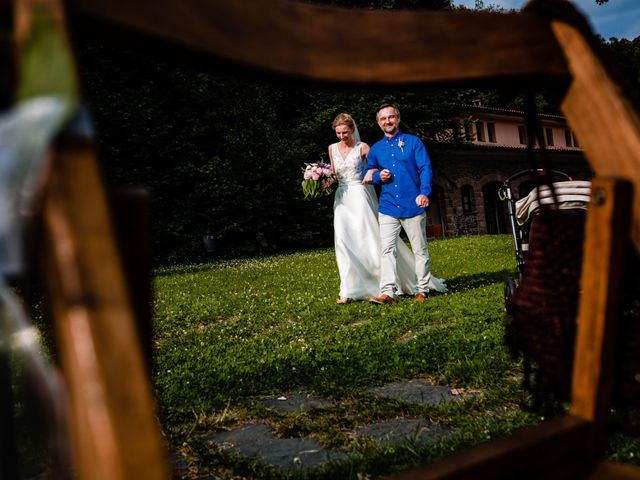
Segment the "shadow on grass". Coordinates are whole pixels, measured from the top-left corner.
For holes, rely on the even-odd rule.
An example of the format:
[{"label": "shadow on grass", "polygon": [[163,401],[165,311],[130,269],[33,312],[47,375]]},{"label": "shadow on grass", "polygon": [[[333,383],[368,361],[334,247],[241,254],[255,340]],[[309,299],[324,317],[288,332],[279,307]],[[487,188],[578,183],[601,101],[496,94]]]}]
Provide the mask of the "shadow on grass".
[{"label": "shadow on grass", "polygon": [[450,293],[461,292],[459,291],[469,290],[484,286],[491,285],[497,283],[502,283],[509,277],[517,277],[517,270],[504,269],[503,270],[492,272],[486,272],[455,277],[445,280]]}]

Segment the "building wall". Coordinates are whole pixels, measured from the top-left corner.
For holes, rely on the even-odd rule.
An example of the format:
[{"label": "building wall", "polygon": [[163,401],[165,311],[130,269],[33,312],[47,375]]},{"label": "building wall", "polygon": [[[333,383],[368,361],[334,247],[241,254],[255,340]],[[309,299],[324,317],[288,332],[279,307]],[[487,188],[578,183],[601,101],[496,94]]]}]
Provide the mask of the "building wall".
[{"label": "building wall", "polygon": [[[460,133],[468,142],[456,147],[437,141],[431,143],[427,147],[433,163],[434,175],[434,194],[439,199],[431,207],[440,211],[427,212],[429,224],[440,223],[442,228],[430,230],[431,234],[440,230],[444,236],[487,234],[490,227],[498,230],[508,224],[508,218],[497,222],[504,214],[498,211],[507,206],[497,201],[495,192],[487,193],[492,185],[494,190],[513,174],[532,168],[527,156],[526,143],[522,143],[518,126],[525,127],[525,112],[483,107],[469,107],[459,116]],[[539,119],[545,138],[546,151],[553,168],[563,171],[576,179],[591,179],[591,172],[574,135],[563,117],[552,115],[540,115]],[[518,199],[519,188],[523,182],[534,183],[525,177],[511,184],[512,194]],[[467,212],[463,200],[462,191],[465,186],[472,189]],[[495,138],[490,139],[488,123],[494,123]],[[546,129],[551,129],[552,146],[546,140]],[[568,146],[565,131],[570,132]]]},{"label": "building wall", "polygon": [[[524,112],[491,108],[477,107],[470,107],[470,111],[465,112],[458,120],[460,127],[460,132],[466,140],[475,145],[525,147],[527,142],[522,142],[519,127],[526,130]],[[545,144],[551,148],[579,150],[579,143],[563,117],[551,115],[541,115],[539,121],[545,135]],[[551,129],[552,144],[546,141],[546,129]],[[495,137],[492,141],[489,131],[489,124],[493,124],[495,132]],[[566,138],[565,129],[569,131],[569,142]]]},{"label": "building wall", "polygon": [[[487,214],[492,213],[486,211],[485,204],[498,203],[495,198],[485,199],[482,189],[492,182],[503,183],[505,179],[520,171],[529,169],[529,164],[525,150],[510,151],[505,149],[460,148],[452,150],[436,144],[427,146],[433,164],[434,176],[434,192],[438,189],[440,198],[439,205],[443,236],[471,235],[488,233]],[[553,168],[563,171],[576,180],[590,180],[591,172],[580,151],[568,152],[548,153]],[[464,212],[462,194],[462,189],[466,184],[472,188],[470,212]],[[530,181],[526,176],[510,185],[513,194],[517,199],[519,186],[524,182]],[[428,212],[428,217],[433,218],[439,216],[434,212]],[[509,223],[505,217],[505,226]]]}]

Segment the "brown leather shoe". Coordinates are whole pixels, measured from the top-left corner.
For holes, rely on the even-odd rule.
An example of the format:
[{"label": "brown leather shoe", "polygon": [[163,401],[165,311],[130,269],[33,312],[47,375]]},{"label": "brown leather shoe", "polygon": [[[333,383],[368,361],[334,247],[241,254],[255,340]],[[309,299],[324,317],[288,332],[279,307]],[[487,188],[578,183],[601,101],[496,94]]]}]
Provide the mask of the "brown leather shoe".
[{"label": "brown leather shoe", "polygon": [[414,297],[415,302],[423,302],[427,299],[429,295],[428,292],[418,292],[420,293],[416,294],[415,299]]},{"label": "brown leather shoe", "polygon": [[397,301],[392,297],[388,295],[384,294],[383,294],[379,296],[378,297],[374,296],[369,299],[370,303],[379,304],[387,304],[392,305],[397,303]]}]

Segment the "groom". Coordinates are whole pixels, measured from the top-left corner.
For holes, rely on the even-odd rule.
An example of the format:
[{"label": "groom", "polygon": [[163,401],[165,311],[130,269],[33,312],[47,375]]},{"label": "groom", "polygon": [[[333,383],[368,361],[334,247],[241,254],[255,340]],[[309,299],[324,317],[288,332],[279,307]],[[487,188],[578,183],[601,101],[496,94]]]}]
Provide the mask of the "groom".
[{"label": "groom", "polygon": [[[380,295],[371,297],[370,302],[377,304],[395,304],[397,287],[396,272],[397,245],[399,240],[400,229],[404,228],[410,242],[415,260],[415,269],[418,281],[415,301],[423,303],[429,294],[430,264],[426,233],[426,216],[425,209],[429,204],[429,197],[431,190],[432,171],[429,157],[421,140],[414,136],[402,132],[399,128],[400,112],[394,105],[386,104],[378,108],[376,115],[377,121],[385,136],[370,148],[366,167],[367,175],[365,181],[371,178],[374,185],[381,185],[381,193],[379,201],[379,218],[382,255],[381,262]],[[376,170],[372,175],[368,170]]]}]

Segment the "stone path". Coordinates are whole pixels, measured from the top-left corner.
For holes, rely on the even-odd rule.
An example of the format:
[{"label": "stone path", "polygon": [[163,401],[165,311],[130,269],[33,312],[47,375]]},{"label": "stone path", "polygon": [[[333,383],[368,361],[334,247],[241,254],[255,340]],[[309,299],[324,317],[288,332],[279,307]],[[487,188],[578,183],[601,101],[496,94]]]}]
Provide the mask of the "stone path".
[{"label": "stone path", "polygon": [[317,467],[326,463],[344,460],[348,458],[345,453],[326,449],[317,441],[304,438],[278,438],[269,426],[259,423],[250,423],[234,430],[226,432],[220,432],[210,435],[207,439],[218,444],[223,448],[227,448],[243,456],[258,459],[262,462],[285,470],[311,468]]},{"label": "stone path", "polygon": [[262,404],[269,408],[282,412],[289,413],[298,413],[312,410],[313,409],[327,407],[333,405],[333,402],[320,397],[307,394],[291,394],[277,397],[270,397],[262,401]]},{"label": "stone path", "polygon": [[435,425],[425,420],[419,419],[407,419],[401,418],[369,425],[355,430],[355,434],[359,437],[365,435],[372,438],[381,444],[389,446],[396,446],[408,443],[412,443],[418,445],[424,445],[435,442],[450,434],[451,430],[446,427]]},{"label": "stone path", "polygon": [[453,401],[460,400],[460,396],[451,394],[451,388],[443,386],[433,385],[421,380],[396,381],[379,387],[374,387],[367,390],[368,393],[376,397],[388,398],[402,401],[408,403],[433,405]]},{"label": "stone path", "polygon": [[[255,459],[261,462],[287,471],[299,469],[309,469],[316,468],[329,462],[339,462],[348,460],[348,455],[343,452],[324,448],[318,441],[308,438],[278,438],[267,424],[251,422],[229,431],[220,431],[205,437],[210,441],[241,456]],[[357,428],[353,433],[357,437],[367,436],[382,445],[395,446],[410,443],[424,445],[438,441],[452,432],[449,428],[431,423],[423,419],[399,418]],[[427,404],[432,405],[461,400],[473,395],[458,392],[444,386],[433,385],[421,380],[408,380],[389,383],[385,385],[368,389],[366,393],[375,397],[393,399],[413,404]],[[266,407],[287,414],[296,414],[319,408],[328,408],[334,404],[329,400],[308,394],[295,393],[263,399],[261,403]]]}]

